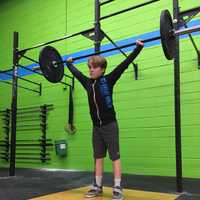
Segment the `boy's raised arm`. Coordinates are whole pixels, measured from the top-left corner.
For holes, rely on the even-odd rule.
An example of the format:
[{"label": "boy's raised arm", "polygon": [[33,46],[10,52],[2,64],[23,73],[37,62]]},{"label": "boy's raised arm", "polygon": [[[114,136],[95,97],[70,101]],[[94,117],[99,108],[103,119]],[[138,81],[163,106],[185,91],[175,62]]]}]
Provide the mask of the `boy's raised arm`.
[{"label": "boy's raised arm", "polygon": [[121,74],[126,70],[131,62],[133,62],[133,61],[137,56],[139,54],[143,47],[143,43],[139,41],[137,41],[136,44],[137,44],[135,49],[130,53],[128,57],[119,64],[113,71],[108,74],[108,77],[113,85],[114,85],[116,81],[120,78]]},{"label": "boy's raised arm", "polygon": [[86,76],[75,67],[72,63],[73,63],[73,59],[72,58],[68,58],[66,61],[67,66],[70,71],[74,76],[74,77],[78,79],[81,84],[82,84],[84,88],[86,88],[87,80],[88,82],[88,77]]}]

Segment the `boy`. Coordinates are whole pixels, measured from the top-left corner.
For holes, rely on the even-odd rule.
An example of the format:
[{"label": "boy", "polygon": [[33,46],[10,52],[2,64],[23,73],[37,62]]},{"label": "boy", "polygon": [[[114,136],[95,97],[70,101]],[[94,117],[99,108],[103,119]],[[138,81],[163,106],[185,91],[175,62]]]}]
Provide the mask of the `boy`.
[{"label": "boy", "polygon": [[116,82],[120,77],[123,72],[127,69],[129,65],[136,57],[142,49],[144,44],[140,41],[136,41],[136,47],[132,53],[110,73],[108,75],[104,75],[107,66],[107,62],[105,58],[100,56],[93,56],[88,59],[88,63],[90,78],[89,78],[84,75],[72,65],[73,59],[69,57],[66,62],[68,67],[71,72],[80,82],[87,91],[89,105],[91,118],[93,123],[93,134],[92,138],[94,158],[95,160],[95,178],[92,189],[88,191],[85,195],[86,198],[90,198],[103,195],[102,184],[103,164],[103,160],[106,155],[108,149],[110,159],[112,160],[114,176],[113,196],[113,200],[122,200],[123,198],[122,190],[121,185],[121,169],[119,147],[119,141],[118,126],[116,118],[113,104],[112,99],[113,88]]}]

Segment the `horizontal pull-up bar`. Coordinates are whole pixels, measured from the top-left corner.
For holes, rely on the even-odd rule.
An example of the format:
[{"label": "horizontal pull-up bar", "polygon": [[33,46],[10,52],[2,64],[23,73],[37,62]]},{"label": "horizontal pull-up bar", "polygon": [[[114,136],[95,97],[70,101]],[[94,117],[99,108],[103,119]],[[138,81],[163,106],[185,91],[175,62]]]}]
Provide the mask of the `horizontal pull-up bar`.
[{"label": "horizontal pull-up bar", "polygon": [[[25,81],[38,85],[42,85],[39,83],[37,83],[27,79],[17,76],[17,78],[18,78]],[[12,76],[13,78],[13,74],[8,73],[10,72],[4,71],[0,71],[0,74],[5,74],[9,76]]]},{"label": "horizontal pull-up bar", "polygon": [[49,42],[38,44],[29,48],[26,48],[19,51],[18,52],[20,55],[25,53],[26,51],[34,49],[48,45],[56,42],[71,38],[85,33],[86,32],[88,32],[94,30],[94,28],[91,28],[89,29],[75,33],[71,34],[72,35],[67,35],[60,38],[58,38],[54,40],[49,41]]},{"label": "horizontal pull-up bar", "polygon": [[104,5],[111,2],[116,1],[114,0],[106,0],[108,1],[103,1],[101,2],[100,0],[100,6]]},{"label": "horizontal pull-up bar", "polygon": [[[28,68],[20,64],[18,64],[18,67],[22,68],[29,71],[33,72],[42,76],[43,76],[43,74]],[[73,86],[69,84],[62,81],[59,82],[67,86],[71,87]],[[70,76],[70,78],[71,78],[71,77]]]},{"label": "horizontal pull-up bar", "polygon": [[140,4],[127,8],[120,11],[118,11],[114,13],[112,13],[108,15],[101,17],[100,16],[100,20],[103,20],[111,17],[114,16],[121,14],[128,11],[142,7],[152,3],[160,1],[161,0],[153,0]]}]

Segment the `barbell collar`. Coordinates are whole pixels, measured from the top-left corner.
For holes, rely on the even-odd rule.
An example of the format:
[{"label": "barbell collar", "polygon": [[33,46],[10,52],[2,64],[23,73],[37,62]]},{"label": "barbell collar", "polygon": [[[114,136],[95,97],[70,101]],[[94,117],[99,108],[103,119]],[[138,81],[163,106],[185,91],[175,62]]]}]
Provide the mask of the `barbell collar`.
[{"label": "barbell collar", "polygon": [[191,33],[200,31],[200,25],[196,25],[198,26],[195,26],[188,28],[181,29],[177,31],[175,31],[174,35],[177,36],[178,36]]}]

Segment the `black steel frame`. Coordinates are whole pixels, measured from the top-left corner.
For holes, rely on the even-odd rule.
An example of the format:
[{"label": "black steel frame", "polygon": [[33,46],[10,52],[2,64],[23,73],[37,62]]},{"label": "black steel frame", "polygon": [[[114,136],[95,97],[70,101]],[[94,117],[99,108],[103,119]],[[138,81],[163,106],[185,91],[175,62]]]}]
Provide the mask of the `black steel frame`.
[{"label": "black steel frame", "polygon": [[[21,67],[25,69],[41,75],[43,75],[41,73],[34,71],[19,64],[19,61],[22,57],[31,61],[34,62],[39,63],[33,59],[28,57],[29,56],[25,56],[25,53],[30,50],[36,49],[36,48],[44,46],[76,36],[92,30],[94,30],[95,36],[95,44],[94,42],[95,49],[95,53],[99,53],[101,44],[101,38],[100,40],[101,35],[100,20],[114,16],[134,9],[159,1],[160,0],[154,0],[125,9],[116,13],[111,14],[108,16],[104,16],[102,19],[100,16],[100,6],[104,4],[100,4],[99,0],[95,0],[95,19],[94,28],[83,31],[67,36],[60,38],[28,48],[20,50],[18,50],[19,36],[18,32],[14,32],[14,36],[13,57],[13,77],[12,104],[12,124],[11,129],[12,127],[11,140],[11,146],[10,167],[10,176],[14,176],[15,174],[15,160],[16,148],[15,150],[16,142],[16,125],[17,97],[17,85],[18,87],[17,80],[17,71],[18,67]],[[74,77],[72,77],[72,85],[67,84],[61,81],[60,82],[70,87],[74,88]],[[160,39],[160,37],[155,38],[148,40],[150,41],[154,41],[152,40]],[[137,69],[135,64],[135,71],[137,75]],[[130,45],[124,45],[123,48],[130,46]],[[118,49],[120,48],[116,47],[112,50]],[[85,57],[89,57],[87,56],[83,56],[78,59]],[[131,45],[135,45],[135,43],[132,43]],[[111,2],[112,1],[107,1],[107,3]],[[109,51],[105,50],[104,53]]]},{"label": "black steel frame", "polygon": [[[43,76],[43,74],[35,70],[30,69],[20,64],[18,64],[18,67],[22,68],[28,71],[30,71],[39,75]],[[70,78],[72,82],[72,84],[71,85],[65,82],[61,81],[58,83],[61,83],[65,85],[65,86],[74,87],[73,85],[74,81],[73,79],[75,78],[68,75],[64,74],[64,76]]]},{"label": "black steel frame", "polygon": [[[12,121],[11,146],[10,169],[10,174],[12,177],[15,173],[15,157],[16,135],[16,125],[17,95],[17,66],[23,67],[19,63],[19,58],[23,56],[24,57],[25,52],[36,48],[40,47],[72,37],[85,33],[87,31],[81,31],[81,32],[73,34],[69,36],[62,37],[52,41],[34,46],[26,49],[18,50],[18,33],[14,31],[13,60],[13,75],[12,110]],[[178,192],[182,192],[182,168],[181,145],[181,124],[180,101],[180,70],[179,47],[179,38],[180,37],[176,36],[176,46],[174,62],[174,78],[175,84],[174,82],[175,108],[175,123],[176,145],[176,167],[177,189]],[[105,3],[100,4],[99,0],[95,0],[95,28],[90,30],[94,30],[95,34],[95,41],[94,45],[96,54],[100,51],[100,35],[101,31],[100,26],[100,21],[108,18],[146,5],[152,3],[159,1],[160,0],[154,0],[125,9],[115,13],[113,13],[103,17],[100,17],[100,6],[104,5],[113,1],[109,0]],[[180,16],[179,14],[185,14],[186,12],[179,12],[178,0],[173,0],[174,14],[174,18],[178,20],[178,22],[174,29],[178,30],[179,26],[179,22]],[[156,38],[151,38],[144,41],[144,42],[148,42],[161,39],[158,37],[154,37]],[[102,51],[101,53],[105,53],[110,51],[120,49],[115,47],[114,49]],[[135,42],[131,44],[125,45],[119,48],[125,48],[135,44]],[[85,58],[91,55],[81,56],[77,59]],[[31,69],[26,68],[27,70]]]},{"label": "black steel frame", "polygon": [[[150,1],[139,4],[125,9],[118,11],[102,17],[100,17],[100,20],[103,20],[117,15],[130,11],[134,9],[135,9],[146,6],[146,5],[154,3],[159,1],[161,0],[150,0]],[[109,4],[109,1],[108,2]]]},{"label": "black steel frame", "polygon": [[[174,61],[174,97],[175,105],[174,109],[175,117],[175,136],[176,156],[176,184],[177,192],[183,192],[182,161],[182,155],[181,126],[181,107],[180,78],[180,55],[179,51],[180,47],[179,42],[179,36],[176,36],[176,43]],[[175,25],[174,23],[175,31],[180,29],[179,28],[184,25],[186,27],[187,27],[186,23],[191,20],[193,16],[200,12],[200,7],[198,7],[190,9],[184,11],[180,11],[179,6],[179,1],[177,0],[173,0],[173,13],[174,21],[176,21]],[[197,47],[191,34],[189,32],[189,36],[196,51],[198,56],[198,64],[200,64],[200,52]],[[187,22],[183,19],[184,15],[189,17],[187,21]]]},{"label": "black steel frame", "polygon": [[106,0],[108,1],[103,1],[101,2],[100,0],[100,6],[102,6],[108,3],[115,1],[116,0]]},{"label": "black steel frame", "polygon": [[179,13],[179,17],[182,19],[184,18],[182,17],[188,16],[192,16],[198,14],[200,11],[200,7],[194,7],[196,8],[192,8],[184,11],[180,11]]},{"label": "black steel frame", "polygon": [[[31,91],[37,93],[41,96],[42,89],[43,88],[39,87],[39,91],[37,90],[26,87],[23,86],[18,84],[18,87],[24,89],[28,91]],[[12,85],[12,83],[8,81],[4,81],[0,80],[0,82],[5,84]]]},{"label": "black steel frame", "polygon": [[[195,50],[197,55],[198,65],[198,69],[200,69],[200,51],[197,46],[197,44],[196,44],[194,39],[191,33],[188,33],[188,35],[190,39],[190,41],[191,41],[193,46]],[[188,28],[187,24],[184,24],[184,27],[187,28]]]},{"label": "black steel frame", "polygon": [[[122,54],[123,55],[127,58],[127,54],[107,35],[101,28],[101,26],[100,21],[117,15],[133,10],[147,5],[150,4],[160,1],[161,0],[151,0],[147,2],[143,3],[133,6],[130,7],[126,9],[121,10],[117,12],[112,13],[108,15],[101,17],[101,6],[109,3],[115,1],[113,0],[108,0],[101,3],[100,2],[99,0],[95,0],[95,31],[95,36],[94,38],[96,39],[95,44],[96,51],[94,52],[98,53],[100,50],[101,39],[100,39],[102,34],[115,46],[116,50],[119,50]],[[133,62],[132,63],[134,69],[135,79],[136,81],[138,78],[138,64],[137,64]]]},{"label": "black steel frame", "polygon": [[[200,11],[200,7],[196,7],[183,11],[179,12],[179,16],[180,20],[179,27],[184,26],[186,28],[188,28],[187,25],[188,22],[191,21],[192,18],[197,15]],[[196,44],[194,39],[191,33],[188,33],[188,35],[197,54],[198,65],[198,69],[200,69],[200,49],[198,49],[197,44]],[[186,19],[184,19],[184,17],[189,17]]]},{"label": "black steel frame", "polygon": [[[117,48],[118,48],[118,49],[127,59],[128,55],[120,48],[119,47],[108,35],[109,34],[107,34],[103,31],[102,31],[105,37]],[[138,80],[138,64],[137,64],[133,62],[132,63],[134,70],[135,76],[135,80]]]},{"label": "black steel frame", "polygon": [[[19,125],[16,127],[17,131],[25,131],[40,130],[42,134],[41,138],[37,139],[27,140],[16,140],[16,142],[15,146],[20,147],[27,147],[28,149],[31,147],[39,147],[40,152],[38,154],[34,154],[41,156],[39,157],[42,163],[50,159],[51,158],[46,156],[50,156],[50,153],[47,153],[47,148],[52,146],[54,145],[50,142],[53,140],[46,138],[47,120],[48,112],[52,110],[53,109],[53,105],[52,104],[48,105],[44,104],[45,105],[20,108],[17,111],[17,117],[19,118],[23,113],[27,114],[29,110],[29,112],[38,114],[38,116],[41,116],[36,120],[40,123],[38,124],[29,124]],[[10,156],[9,149],[11,146],[9,139],[10,125],[10,118],[11,112],[10,108],[5,110],[0,110],[0,115],[3,121],[3,127],[2,127],[5,134],[6,134],[4,140],[0,140],[0,147],[3,147],[4,152],[0,152],[0,155],[4,155],[0,157],[0,158],[4,159],[8,162],[11,157]],[[29,158],[30,160],[35,159],[35,157],[31,157],[30,153],[24,152],[26,153],[21,153],[15,152],[16,158],[17,159],[19,159],[18,154],[23,156],[20,159],[28,159],[24,155],[29,154]],[[24,119],[31,117],[26,115]],[[20,128],[22,127],[23,129]]]},{"label": "black steel frame", "polygon": [[51,41],[39,44],[36,45],[29,48],[22,49],[17,52],[20,54],[21,56],[21,54],[23,55],[28,51],[41,47],[46,46],[50,44],[51,44],[62,41],[63,40],[64,40],[75,37],[76,36],[83,34],[86,32],[94,30],[94,28],[92,28],[82,31],[69,35],[64,36],[60,38],[54,39],[56,40],[51,40]]},{"label": "black steel frame", "polygon": [[[17,76],[18,79],[31,83],[35,85],[38,85],[39,89],[37,90],[26,87],[23,86],[18,84],[18,87],[21,88],[22,88],[29,91],[35,92],[39,94],[41,97],[42,89],[42,84],[40,83],[35,82],[24,78],[19,76]],[[9,76],[13,76],[12,77],[14,76],[8,72],[12,70],[3,70],[5,71],[0,71],[0,74],[5,74]],[[12,85],[12,83],[8,81],[1,80],[0,82],[3,83],[9,84]]]},{"label": "black steel frame", "polygon": [[[176,184],[177,192],[181,192],[183,191],[182,174],[182,154],[181,135],[181,117],[180,98],[180,66],[179,41],[179,36],[176,36],[176,42],[174,54],[174,97],[175,105],[174,109],[175,119],[175,137],[176,157]],[[177,23],[175,24],[174,25],[175,30],[178,30],[179,28],[179,20],[180,22],[179,13],[179,4],[178,0],[173,0],[173,15],[174,19],[177,19]]]},{"label": "black steel frame", "polygon": [[18,57],[18,53],[19,37],[18,32],[14,32],[13,37],[13,70],[12,95],[12,102],[11,109],[12,107],[11,120],[11,137],[10,156],[10,162],[9,175],[11,176],[15,176],[15,164],[16,157],[15,159],[16,153],[16,131],[17,113],[17,97],[18,93],[17,92],[18,80],[17,75],[19,58]]},{"label": "black steel frame", "polygon": [[2,118],[4,126],[3,129],[4,134],[5,132],[5,136],[3,140],[0,140],[0,146],[3,147],[4,147],[3,150],[4,151],[0,153],[4,155],[5,155],[6,158],[5,159],[8,163],[9,147],[9,140],[10,124],[10,111],[11,110],[7,109],[3,112],[0,111],[0,114]]},{"label": "black steel frame", "polygon": [[[114,16],[134,9],[153,3],[158,1],[160,0],[154,0],[125,9],[116,13],[111,14],[108,16],[104,16],[102,19],[100,16],[100,6],[104,5],[113,1],[109,0],[107,2],[101,3],[100,4],[99,0],[95,0],[95,19],[94,28],[93,28],[76,33],[56,39],[45,43],[39,44],[29,48],[21,49],[23,50],[18,50],[19,39],[19,35],[18,32],[14,32],[13,41],[13,72],[12,93],[12,114],[11,123],[12,121],[11,130],[11,148],[10,163],[10,167],[9,172],[10,176],[14,176],[15,174],[15,170],[16,140],[16,126],[17,118],[16,114],[17,110],[17,94],[18,80],[17,73],[18,67],[20,67],[38,74],[42,75],[41,73],[34,71],[19,64],[19,60],[23,57],[33,62],[39,63],[33,59],[26,56],[24,55],[27,51],[31,50],[51,44],[57,42],[83,34],[89,31],[89,32],[93,30],[94,30],[95,36],[95,40],[94,44],[95,48],[95,53],[99,53],[100,49],[101,38],[100,20]],[[74,77],[72,77],[72,85],[69,85],[61,81],[60,83],[63,83],[68,86],[74,88]],[[160,37],[156,37],[145,41],[147,42],[152,41],[158,39],[160,39]],[[135,42],[129,45],[125,45],[121,48],[125,48],[136,44]],[[115,47],[114,49],[108,50],[103,51],[103,53],[114,50],[119,48]],[[88,57],[89,55],[85,56],[80,56],[79,59],[82,58]]]}]

